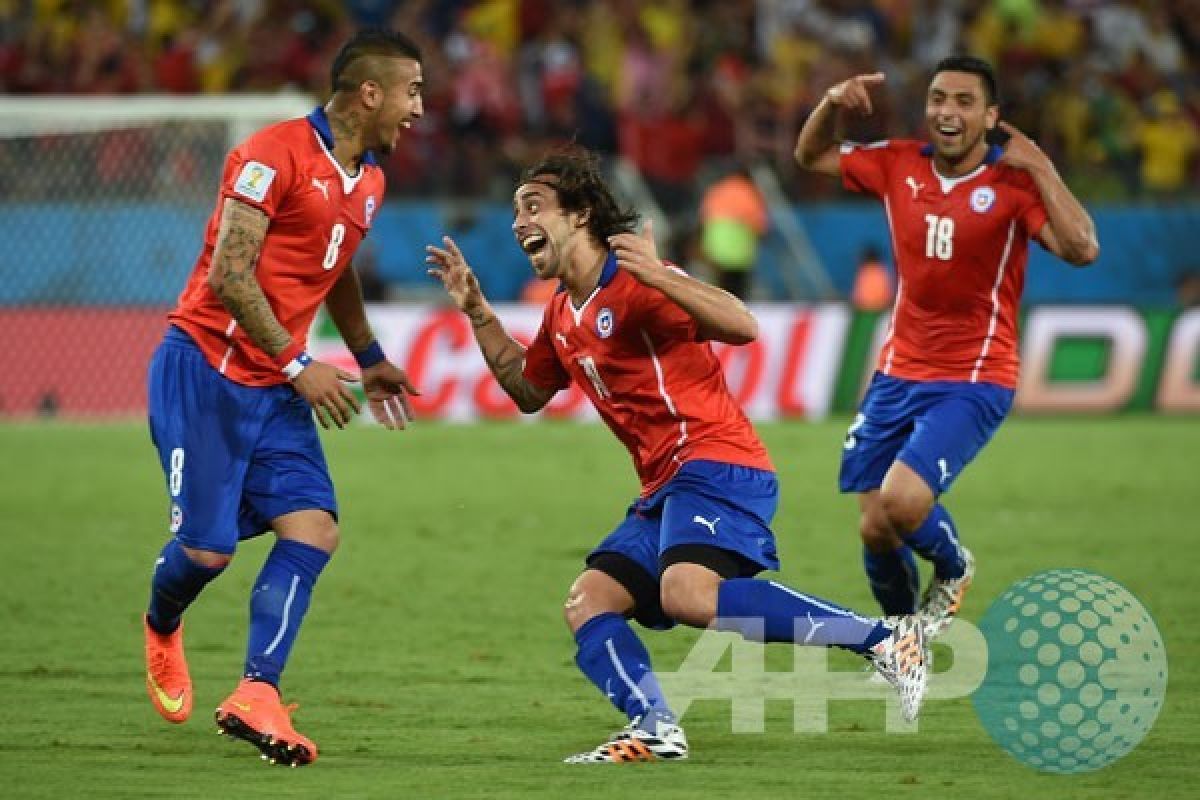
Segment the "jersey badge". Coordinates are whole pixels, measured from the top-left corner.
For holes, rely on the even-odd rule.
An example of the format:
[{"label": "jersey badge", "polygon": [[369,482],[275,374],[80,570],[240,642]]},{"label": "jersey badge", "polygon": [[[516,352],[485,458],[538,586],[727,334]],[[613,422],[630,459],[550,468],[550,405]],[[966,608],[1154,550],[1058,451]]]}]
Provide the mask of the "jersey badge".
[{"label": "jersey badge", "polygon": [[169,531],[173,534],[178,533],[182,526],[183,522],[183,512],[178,504],[173,503],[170,510],[170,524]]},{"label": "jersey badge", "polygon": [[376,201],[374,195],[367,196],[365,203],[365,225],[370,227],[373,215],[376,209]]},{"label": "jersey badge", "polygon": [[917,199],[920,191],[926,185],[922,183],[918,183],[914,177],[910,175],[906,179],[906,183],[912,192],[913,200]]},{"label": "jersey badge", "polygon": [[320,191],[328,203],[329,198],[328,189],[328,180],[319,180],[314,177],[311,180],[312,187]]},{"label": "jersey badge", "polygon": [[596,328],[597,332],[601,338],[608,338],[613,334],[615,323],[613,311],[606,307],[599,310],[596,317]]},{"label": "jersey badge", "polygon": [[972,191],[970,198],[970,205],[973,211],[977,213],[984,213],[990,210],[994,203],[996,197],[995,190],[990,187],[979,187]]},{"label": "jersey badge", "polygon": [[248,161],[244,166],[234,186],[234,191],[256,202],[262,202],[276,174],[275,169],[255,161]]}]

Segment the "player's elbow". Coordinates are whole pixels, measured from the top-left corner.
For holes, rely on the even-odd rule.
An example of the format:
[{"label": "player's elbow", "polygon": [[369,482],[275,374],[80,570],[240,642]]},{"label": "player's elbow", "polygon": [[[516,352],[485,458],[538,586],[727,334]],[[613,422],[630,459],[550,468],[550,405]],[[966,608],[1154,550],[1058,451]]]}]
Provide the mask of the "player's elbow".
[{"label": "player's elbow", "polygon": [[808,170],[813,169],[816,162],[818,154],[811,151],[802,137],[797,142],[793,153],[796,163],[802,168]]},{"label": "player's elbow", "polygon": [[758,327],[756,319],[751,315],[748,319],[741,323],[738,328],[732,331],[725,340],[729,343],[735,345],[746,345],[755,341],[758,337]]},{"label": "player's elbow", "polygon": [[206,282],[210,289],[219,296],[224,285],[224,277],[222,273],[215,269],[210,269],[208,273]]},{"label": "player's elbow", "polygon": [[1098,259],[1100,251],[1099,245],[1094,236],[1088,236],[1081,239],[1067,256],[1066,260],[1072,265],[1078,267],[1086,267],[1091,265]]},{"label": "player's elbow", "polygon": [[519,410],[524,414],[534,414],[542,410],[547,405],[545,401],[538,400],[527,398],[513,398]]},{"label": "player's elbow", "polygon": [[747,309],[743,305],[742,312],[735,321],[725,341],[735,345],[745,345],[753,342],[758,338],[759,329],[756,317]]}]

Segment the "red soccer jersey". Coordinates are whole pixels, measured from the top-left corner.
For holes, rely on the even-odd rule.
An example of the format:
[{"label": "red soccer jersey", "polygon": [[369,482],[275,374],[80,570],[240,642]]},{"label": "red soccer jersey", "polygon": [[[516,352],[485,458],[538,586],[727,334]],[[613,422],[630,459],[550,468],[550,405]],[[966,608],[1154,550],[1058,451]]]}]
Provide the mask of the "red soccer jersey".
[{"label": "red soccer jersey", "polygon": [[597,288],[578,311],[565,291],[558,292],[546,307],[541,327],[526,353],[524,375],[530,382],[546,388],[563,389],[573,380],[582,388],[608,426],[630,452],[642,485],[643,498],[664,485],[686,461],[711,460],[773,471],[769,456],[753,428],[727,388],[721,367],[708,342],[698,341],[698,325],[692,317],[658,290],[645,286],[616,265],[615,256],[609,254]]},{"label": "red soccer jersey", "polygon": [[1038,234],[1048,218],[1035,184],[1027,172],[997,162],[1001,150],[993,147],[981,168],[959,179],[942,179],[934,172],[930,148],[915,141],[900,140],[864,145],[843,145],[840,162],[844,185],[851,190],[873,194],[882,199],[889,224],[899,279],[892,323],[880,354],[879,370],[903,379],[984,382],[1015,388],[1019,367],[1017,320],[1030,239]]},{"label": "red soccer jersey", "polygon": [[244,385],[265,386],[287,381],[270,357],[250,340],[207,283],[225,197],[232,198],[263,211],[271,219],[254,272],[275,315],[296,342],[305,342],[317,309],[345,269],[370,226],[384,192],[384,174],[368,153],[355,176],[347,175],[331,154],[333,139],[324,110],[319,107],[306,118],[295,119],[264,128],[233,149],[226,159],[216,208],[207,225],[204,248],[169,320],[193,337],[211,365],[231,379]]}]

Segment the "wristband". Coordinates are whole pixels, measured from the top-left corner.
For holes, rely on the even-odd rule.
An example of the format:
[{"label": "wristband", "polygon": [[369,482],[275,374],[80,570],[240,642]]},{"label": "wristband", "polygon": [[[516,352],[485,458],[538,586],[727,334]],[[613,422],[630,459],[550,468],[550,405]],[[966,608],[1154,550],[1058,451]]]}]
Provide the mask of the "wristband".
[{"label": "wristband", "polygon": [[283,374],[290,380],[294,380],[307,366],[313,362],[313,358],[307,351],[303,351],[282,368]]},{"label": "wristband", "polygon": [[375,339],[366,349],[352,353],[353,357],[361,369],[365,369],[373,366],[385,360],[386,357],[379,342]]},{"label": "wristband", "polygon": [[291,340],[287,346],[276,355],[272,357],[272,360],[277,367],[282,370],[292,362],[300,354],[306,352],[305,344],[302,338],[297,338]]}]

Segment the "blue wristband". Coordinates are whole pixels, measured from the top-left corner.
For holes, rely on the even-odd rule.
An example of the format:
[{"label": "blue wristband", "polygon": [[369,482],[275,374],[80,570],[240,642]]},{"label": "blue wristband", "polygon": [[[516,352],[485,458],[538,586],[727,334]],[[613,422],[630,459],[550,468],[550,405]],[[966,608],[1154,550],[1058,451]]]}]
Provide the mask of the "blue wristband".
[{"label": "blue wristband", "polygon": [[281,370],[288,380],[293,380],[309,365],[314,361],[313,357],[306,351],[302,351],[286,365]]},{"label": "blue wristband", "polygon": [[366,349],[353,353],[354,358],[360,368],[365,369],[373,366],[387,359],[381,346],[376,339]]}]

